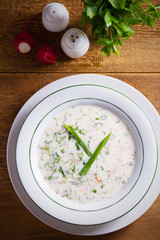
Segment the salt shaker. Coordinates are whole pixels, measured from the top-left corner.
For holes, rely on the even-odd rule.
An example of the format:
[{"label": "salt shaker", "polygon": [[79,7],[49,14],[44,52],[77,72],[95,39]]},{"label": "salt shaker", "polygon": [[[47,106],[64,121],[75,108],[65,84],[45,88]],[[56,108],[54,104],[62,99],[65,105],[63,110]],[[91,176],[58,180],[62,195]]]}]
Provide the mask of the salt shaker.
[{"label": "salt shaker", "polygon": [[62,31],[68,26],[69,20],[69,15],[68,11],[64,5],[59,3],[58,3],[54,2],[56,3],[51,3],[45,6],[45,7],[42,12],[42,23],[45,28],[49,31],[54,32],[58,32]]},{"label": "salt shaker", "polygon": [[61,45],[62,49],[66,55],[72,58],[78,58],[82,56],[88,51],[89,47],[89,42],[88,38],[84,32],[79,29],[75,28],[71,28],[73,29],[69,29],[63,36],[61,40]]}]

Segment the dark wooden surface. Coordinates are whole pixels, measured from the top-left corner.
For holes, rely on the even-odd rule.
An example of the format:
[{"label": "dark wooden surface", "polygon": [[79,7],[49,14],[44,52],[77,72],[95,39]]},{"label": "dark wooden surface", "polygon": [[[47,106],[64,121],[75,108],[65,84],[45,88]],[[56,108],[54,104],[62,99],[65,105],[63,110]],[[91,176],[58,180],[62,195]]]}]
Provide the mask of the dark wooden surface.
[{"label": "dark wooden surface", "polygon": [[[45,85],[62,77],[80,73],[100,73],[118,78],[136,88],[146,96],[160,113],[160,24],[158,23],[155,28],[136,26],[136,34],[129,40],[125,42],[120,54],[120,57],[112,56],[108,58],[100,54],[100,48],[95,45],[91,35],[89,26],[82,29],[89,35],[91,46],[88,52],[84,57],[73,60],[65,56],[60,48],[60,39],[64,32],[57,34],[48,32],[42,27],[41,20],[41,12],[44,6],[51,1],[29,0],[1,0],[0,3],[0,92],[0,239],[4,240],[13,239],[41,240],[56,239],[80,239],[81,237],[63,233],[47,226],[34,217],[24,206],[19,199],[14,191],[9,179],[6,162],[6,148],[9,131],[13,121],[23,104],[38,90]],[[116,232],[91,238],[107,240],[160,240],[160,195],[149,210],[139,219],[127,227]],[[16,33],[22,30],[27,20],[34,14],[36,15],[27,30],[34,35],[37,44],[34,50],[31,54],[23,56],[17,53],[13,46],[13,39]],[[42,65],[37,61],[36,54],[39,46],[44,43],[48,43],[53,45],[56,49],[58,53],[58,60],[56,64],[48,67]],[[81,0],[59,1],[64,4],[68,9],[70,13],[70,27],[79,27],[78,25],[83,5]],[[83,237],[83,239],[89,239],[89,237]]]},{"label": "dark wooden surface", "polygon": [[[142,28],[139,24],[135,28],[136,34],[125,42],[120,53],[120,57],[114,56],[107,58],[100,53],[100,47],[94,43],[93,38],[91,35],[90,26],[85,27],[83,30],[86,32],[90,39],[91,45],[87,54],[81,58],[73,60],[64,55],[60,47],[60,40],[65,31],[58,33],[51,33],[44,29],[41,22],[41,12],[44,6],[51,1],[29,0],[1,0],[0,2],[2,10],[1,11],[0,44],[1,48],[0,55],[0,72],[63,72],[67,73],[78,72],[122,72],[128,73],[131,72],[159,72],[160,60],[160,31],[159,33],[160,24],[158,23],[154,28],[146,27],[146,26]],[[28,31],[35,38],[36,44],[34,51],[30,54],[24,56],[17,53],[13,47],[13,37],[23,29],[28,19],[35,14],[35,16],[29,26]],[[55,47],[57,52],[59,61],[54,65],[46,67],[42,66],[37,60],[36,53],[39,47],[45,43],[50,44]],[[60,0],[59,2],[64,4],[70,12],[70,20],[68,28],[75,27],[79,27],[79,22],[83,5],[82,0]]]}]

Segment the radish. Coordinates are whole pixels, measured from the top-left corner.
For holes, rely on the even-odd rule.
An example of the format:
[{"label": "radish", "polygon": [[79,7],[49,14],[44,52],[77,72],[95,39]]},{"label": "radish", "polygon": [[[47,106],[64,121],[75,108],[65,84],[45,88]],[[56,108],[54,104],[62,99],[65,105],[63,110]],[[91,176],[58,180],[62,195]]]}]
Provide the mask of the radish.
[{"label": "radish", "polygon": [[32,16],[26,25],[23,31],[16,35],[14,39],[14,45],[16,49],[19,53],[24,54],[28,53],[32,50],[34,46],[34,42],[35,42],[33,37],[28,33],[26,32],[29,24],[33,18],[35,16]]},{"label": "radish", "polygon": [[57,59],[57,55],[54,49],[49,45],[45,44],[46,45],[42,45],[39,49],[37,53],[37,56],[40,62],[45,65],[50,65],[55,63]]}]

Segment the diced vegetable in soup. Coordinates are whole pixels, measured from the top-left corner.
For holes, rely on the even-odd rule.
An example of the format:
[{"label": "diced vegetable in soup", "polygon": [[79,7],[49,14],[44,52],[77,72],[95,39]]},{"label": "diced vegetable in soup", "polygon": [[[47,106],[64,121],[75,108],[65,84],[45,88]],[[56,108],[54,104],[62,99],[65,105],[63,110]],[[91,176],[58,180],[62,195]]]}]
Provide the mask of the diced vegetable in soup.
[{"label": "diced vegetable in soup", "polygon": [[[40,171],[45,181],[56,194],[64,198],[84,204],[90,202],[97,202],[101,200],[105,200],[112,197],[116,194],[126,185],[132,174],[135,165],[136,151],[134,141],[131,133],[127,125],[115,114],[109,110],[98,106],[88,105],[83,105],[81,106],[75,106],[60,113],[49,122],[41,137],[38,147],[38,163]],[[85,174],[81,174],[88,161],[92,156],[99,145],[106,136],[109,136],[106,143],[87,170]],[[69,126],[74,132],[74,135],[71,130],[65,126]]]}]

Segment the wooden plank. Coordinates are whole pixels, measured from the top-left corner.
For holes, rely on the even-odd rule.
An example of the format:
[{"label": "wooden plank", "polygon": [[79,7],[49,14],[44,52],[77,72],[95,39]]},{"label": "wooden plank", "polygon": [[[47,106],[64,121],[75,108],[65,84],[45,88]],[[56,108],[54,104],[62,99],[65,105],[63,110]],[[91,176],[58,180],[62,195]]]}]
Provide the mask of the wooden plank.
[{"label": "wooden plank", "polygon": [[[156,27],[152,28],[148,27],[136,26],[135,29],[136,32],[131,39],[128,39],[123,46],[119,57],[113,55],[108,58],[100,53],[100,46],[95,45],[91,31],[90,26],[85,27],[84,29],[90,40],[90,48],[87,54],[81,58],[72,60],[65,55],[60,46],[60,40],[65,31],[58,33],[51,33],[45,30],[41,22],[41,13],[45,5],[50,2],[49,0],[45,1],[35,0],[34,1],[30,0],[1,0],[0,9],[0,20],[1,24],[0,33],[0,43],[1,47],[0,56],[0,72],[66,72],[67,73],[89,72],[159,72],[160,68],[160,23],[157,23]],[[28,20],[33,14],[35,17],[27,30],[34,36],[36,43],[35,49],[29,55],[21,55],[14,49],[13,42],[14,36],[22,30]],[[36,54],[40,46],[45,43],[53,45],[56,50],[58,55],[58,60],[56,64],[51,66],[43,66],[38,62]],[[80,16],[83,8],[83,4],[81,0],[76,1],[72,0],[60,0],[59,2],[64,4],[70,12],[70,22],[67,29],[74,27],[79,27]],[[160,1],[156,0],[155,3]]]},{"label": "wooden plank", "polygon": [[[80,236],[76,236],[64,233],[51,228],[41,222],[37,219],[24,207],[20,201],[15,195],[15,193],[9,193],[7,200],[13,201],[13,205],[9,207],[7,205],[7,211],[2,211],[1,215],[3,218],[3,222],[1,226],[1,240],[45,240],[57,239],[76,240],[80,240],[83,238]],[[116,232],[105,235],[94,237],[95,239],[100,240],[151,240],[151,239],[155,240],[159,240],[160,236],[159,226],[160,224],[160,211],[159,207],[160,197],[158,197],[156,201],[148,211],[139,219],[130,225]],[[83,237],[84,240],[89,240],[89,237]]]},{"label": "wooden plank", "polygon": [[[25,73],[11,74],[5,73],[7,74],[0,74],[0,114],[1,118],[0,125],[0,144],[1,148],[0,157],[0,229],[0,235],[2,240],[16,239],[24,240],[35,239],[39,240],[46,239],[73,239],[80,240],[81,237],[69,235],[58,231],[49,227],[42,223],[37,219],[26,209],[18,198],[11,185],[7,171],[6,160],[6,147],[9,131],[12,123],[16,115],[24,103],[38,90],[45,85],[62,77],[69,75],[70,74],[57,73],[53,74],[40,73],[42,74],[35,73],[31,74]],[[121,230],[111,234],[96,237],[96,239],[117,240],[148,240],[152,239],[156,240],[160,239],[160,210],[159,206],[160,202],[160,195],[152,206],[144,215],[131,225]],[[111,76],[118,78],[131,85],[144,94],[148,98],[160,114],[160,94],[159,96],[160,88],[160,74],[134,74],[130,73],[126,74],[108,74]],[[84,239],[88,239],[88,237],[84,237]]]}]

